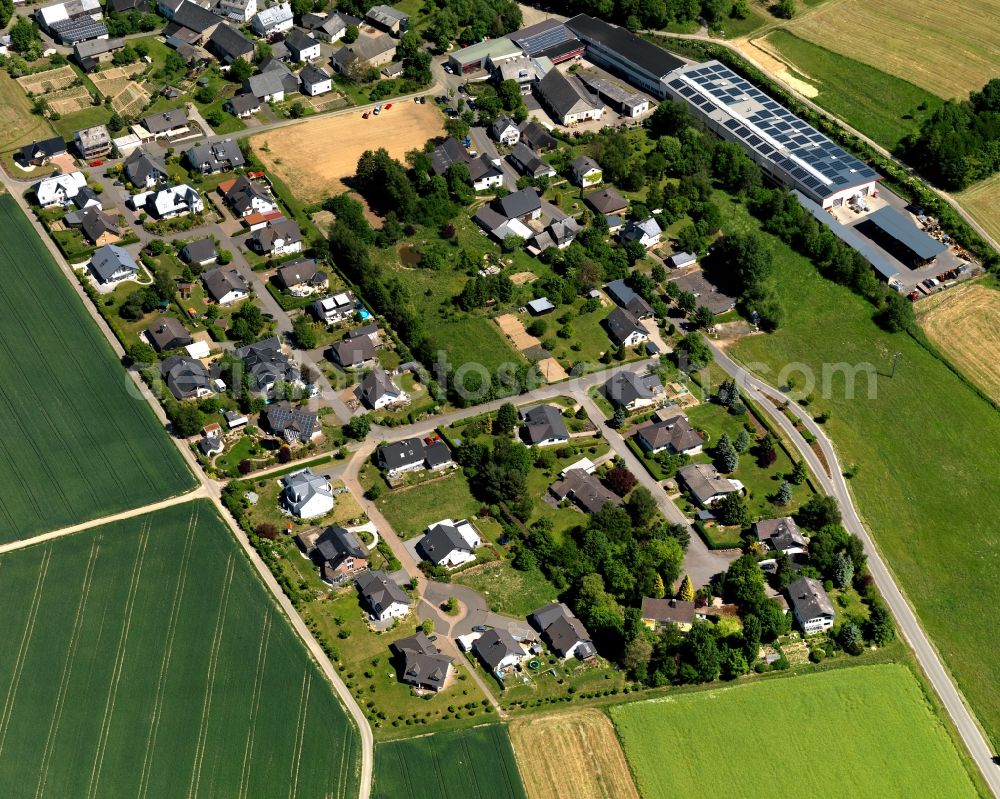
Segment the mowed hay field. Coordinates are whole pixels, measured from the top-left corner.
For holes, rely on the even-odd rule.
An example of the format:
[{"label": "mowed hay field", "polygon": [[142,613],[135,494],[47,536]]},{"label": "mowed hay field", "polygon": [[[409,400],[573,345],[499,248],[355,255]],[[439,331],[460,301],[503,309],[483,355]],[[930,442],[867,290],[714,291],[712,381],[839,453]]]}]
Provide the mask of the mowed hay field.
[{"label": "mowed hay field", "polygon": [[1000,195],[1000,173],[975,184],[971,187],[954,195],[956,200],[995,241],[1000,242]]},{"label": "mowed hay field", "polygon": [[536,715],[514,721],[510,728],[511,739],[529,799],[638,799],[638,794],[613,726],[607,716],[593,708],[579,711],[547,715]]},{"label": "mowed hay field", "polygon": [[0,541],[8,541],[150,503],[192,488],[195,479],[144,399],[131,389],[131,382],[66,278],[57,266],[11,196],[0,197],[0,272],[0,426],[6,432],[0,441]]},{"label": "mowed hay field", "polygon": [[979,795],[946,731],[929,707],[914,676],[903,665],[891,664],[851,668],[763,683],[744,684],[728,688],[612,707],[610,711],[643,797],[711,796],[743,799],[786,796],[917,797],[975,797]]},{"label": "mowed hay field", "polygon": [[1000,291],[980,283],[963,285],[936,295],[917,304],[918,321],[931,341],[955,363],[968,378],[978,385],[994,399],[1000,402]]},{"label": "mowed hay field", "polygon": [[250,138],[255,151],[268,168],[288,185],[299,200],[309,203],[346,190],[342,180],[354,174],[360,157],[365,150],[384,147],[391,156],[402,161],[407,151],[422,147],[427,140],[443,133],[444,116],[434,103],[416,104],[409,100],[400,100],[379,115],[363,119],[361,110],[353,110],[346,114],[309,120]]},{"label": "mowed hay field", "polygon": [[434,734],[417,738],[377,744],[372,799],[401,799],[405,797],[431,799],[527,799],[514,757],[506,727],[494,724],[461,731]]},{"label": "mowed hay field", "polygon": [[40,140],[53,136],[52,128],[43,117],[31,113],[31,104],[21,86],[3,70],[0,74],[0,152],[7,152],[21,145],[30,144],[32,140]]},{"label": "mowed hay field", "polygon": [[819,8],[785,25],[792,33],[922,87],[945,99],[966,97],[971,90],[978,90],[1000,71],[1000,0],[962,0],[916,3],[905,0],[885,0],[875,3],[868,0],[832,0]]},{"label": "mowed hay field", "polygon": [[331,689],[259,581],[250,564],[208,502],[199,500],[6,555],[0,559],[0,593],[4,598],[5,645],[0,652],[0,792],[6,799],[76,797],[349,797],[358,795],[358,736]]}]

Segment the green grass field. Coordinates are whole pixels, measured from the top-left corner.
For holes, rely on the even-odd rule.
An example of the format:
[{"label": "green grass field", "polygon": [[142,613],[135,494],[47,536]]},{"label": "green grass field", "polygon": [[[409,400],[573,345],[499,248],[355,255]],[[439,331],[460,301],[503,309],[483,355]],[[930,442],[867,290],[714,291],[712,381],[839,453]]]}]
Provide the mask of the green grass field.
[{"label": "green grass field", "polygon": [[0,425],[7,431],[0,445],[0,485],[5,486],[0,500],[0,540],[7,541],[146,504],[193,487],[193,477],[145,401],[134,393],[131,382],[58,267],[10,195],[0,198],[0,224],[5,234],[0,250],[0,266],[5,277],[0,288]]},{"label": "green grass field", "polygon": [[200,500],[6,555],[0,561],[0,590],[5,598],[5,628],[9,643],[0,655],[0,791],[6,797],[198,796],[203,797],[347,797],[358,793],[358,735],[328,684],[265,591],[249,563],[209,503]]},{"label": "green grass field", "polygon": [[864,797],[946,796],[951,799],[979,796],[951,740],[928,705],[914,676],[905,666],[894,664],[851,668],[771,682],[751,684],[610,708],[641,795],[650,799],[669,796],[767,797],[795,794]]},{"label": "green grass field", "polygon": [[[779,242],[772,240],[784,319],[776,334],[748,337],[728,349],[729,354],[747,363],[759,363],[763,379],[778,385],[783,381],[781,370],[788,364],[804,364],[816,377],[815,401],[809,411],[833,414],[826,426],[843,466],[859,466],[850,484],[861,514],[886,559],[995,745],[1000,739],[1000,662],[995,655],[995,632],[990,620],[1000,599],[1000,536],[995,521],[1000,515],[1000,493],[997,489],[996,453],[1000,450],[1000,423],[996,411],[941,362],[906,334],[887,334],[872,322],[873,307],[847,290],[821,278],[812,265]],[[829,364],[871,364],[876,368],[875,396],[868,398],[868,378],[855,380],[855,399],[848,399],[843,376],[830,371]],[[822,396],[824,364],[831,379],[828,398]],[[889,377],[891,357],[901,352],[895,377]],[[801,372],[794,372],[800,388],[804,385]]]},{"label": "green grass field", "polygon": [[820,92],[813,101],[890,150],[905,136],[917,129],[921,121],[942,104],[941,99],[916,85],[802,39],[783,29],[767,35],[766,40],[790,63],[799,69]]},{"label": "green grass field", "polygon": [[402,797],[419,797],[423,799],[522,799],[526,797],[506,728],[500,725],[491,725],[460,732],[443,733],[411,740],[379,744],[376,748],[373,799],[398,799]]}]

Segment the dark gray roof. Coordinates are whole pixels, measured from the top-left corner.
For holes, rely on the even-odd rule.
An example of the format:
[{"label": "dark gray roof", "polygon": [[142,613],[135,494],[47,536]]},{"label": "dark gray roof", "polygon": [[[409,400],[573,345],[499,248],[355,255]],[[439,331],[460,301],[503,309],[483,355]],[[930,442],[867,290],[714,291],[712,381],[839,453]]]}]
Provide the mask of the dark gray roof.
[{"label": "dark gray roof", "polygon": [[424,443],[418,438],[408,438],[400,441],[380,446],[376,453],[377,459],[383,468],[391,470],[422,462],[425,458]]},{"label": "dark gray roof", "polygon": [[190,0],[183,2],[174,14],[171,21],[181,26],[198,33],[203,33],[214,26],[220,24],[220,18]]},{"label": "dark gray roof", "polygon": [[545,128],[535,121],[524,121],[520,127],[520,132],[521,140],[528,144],[533,150],[542,151],[554,149],[558,147],[559,143]]},{"label": "dark gray roof", "polygon": [[473,550],[453,525],[447,524],[436,524],[423,536],[417,544],[417,552],[424,559],[437,565],[441,563],[448,554],[457,549],[466,552],[473,552]]},{"label": "dark gray roof", "polygon": [[641,399],[652,399],[654,395],[653,389],[662,389],[662,384],[658,376],[654,374],[640,375],[631,371],[623,370],[613,375],[603,386],[603,391],[606,397],[615,404],[624,406]]},{"label": "dark gray roof", "polygon": [[709,464],[695,463],[681,467],[677,473],[678,478],[685,484],[698,503],[703,505],[719,493],[725,494],[734,492],[736,488],[728,478],[720,476],[716,469]]},{"label": "dark gray roof", "polygon": [[769,544],[775,551],[783,551],[792,547],[804,547],[807,542],[794,520],[789,516],[776,519],[766,519],[757,521],[753,526],[754,532],[761,543]]},{"label": "dark gray roof", "polygon": [[396,41],[387,34],[380,34],[376,36],[361,35],[353,44],[343,46],[333,55],[332,60],[339,65],[343,66],[356,59],[367,62],[376,57],[396,48]]},{"label": "dark gray roof", "polygon": [[468,153],[456,139],[448,138],[440,145],[434,148],[430,154],[431,165],[435,175],[443,175],[453,163],[468,163],[470,159]]},{"label": "dark gray roof", "polygon": [[132,152],[124,162],[124,168],[129,179],[137,185],[144,186],[149,175],[161,180],[168,177],[163,160],[141,149],[137,149]]},{"label": "dark gray roof", "polygon": [[582,14],[567,20],[566,27],[587,43],[595,43],[654,76],[661,77],[675,69],[684,66],[684,61],[625,29],[611,25],[601,20]]},{"label": "dark gray roof", "polygon": [[543,100],[555,113],[558,118],[554,121],[561,122],[565,116],[571,113],[578,113],[584,109],[602,107],[601,102],[588,93],[575,78],[568,77],[557,69],[551,69],[538,83],[536,87]]},{"label": "dark gray roof", "polygon": [[267,427],[274,433],[306,441],[311,437],[318,425],[318,418],[317,414],[286,402],[278,402],[266,407],[263,414],[266,420]]},{"label": "dark gray roof", "polygon": [[695,614],[695,602],[675,599],[662,599],[643,597],[641,605],[641,617],[661,623],[688,624],[693,623]]},{"label": "dark gray roof", "polygon": [[568,440],[569,434],[558,409],[550,405],[540,404],[522,412],[521,416],[524,423],[525,433],[529,443],[533,444],[554,438]]},{"label": "dark gray roof", "polygon": [[474,183],[486,177],[494,177],[503,175],[503,171],[498,167],[494,165],[492,161],[486,153],[483,153],[469,163],[469,168],[470,178]]},{"label": "dark gray roof", "polygon": [[567,606],[562,603],[555,602],[544,606],[538,609],[532,613],[529,619],[540,633],[557,619],[571,614]]},{"label": "dark gray roof", "polygon": [[496,671],[501,661],[510,654],[524,655],[524,650],[507,630],[500,628],[493,628],[482,634],[473,644],[473,651],[489,666],[492,671]]},{"label": "dark gray roof", "polygon": [[217,253],[215,242],[209,238],[205,238],[187,243],[182,249],[180,254],[182,259],[190,263],[200,263],[216,257]]},{"label": "dark gray roof", "polygon": [[916,259],[924,261],[934,258],[947,250],[947,246],[929,235],[914,224],[911,218],[892,206],[884,206],[865,217],[857,226],[860,230],[862,225],[871,224],[912,252]]},{"label": "dark gray roof", "polygon": [[820,582],[810,577],[802,577],[789,584],[787,589],[791,605],[797,618],[804,622],[822,616],[835,617],[835,610],[828,595]]},{"label": "dark gray roof", "polygon": [[617,505],[621,505],[621,499],[602,484],[597,477],[581,469],[572,469],[567,472],[565,477],[553,484],[550,490],[559,499],[569,498],[575,502],[584,510],[591,513],[595,513],[601,510],[609,502]]},{"label": "dark gray roof", "polygon": [[247,92],[242,92],[229,99],[227,102],[234,114],[243,114],[255,111],[261,107],[261,101],[251,93]]},{"label": "dark gray roof", "polygon": [[[542,638],[559,657],[567,657],[572,649],[582,642],[592,644],[589,634],[582,622],[573,615],[563,615],[556,619],[542,631]],[[591,654],[592,652],[580,654]]]},{"label": "dark gray roof", "polygon": [[448,463],[452,460],[451,452],[447,445],[444,441],[440,440],[424,447],[424,455],[427,467],[433,469],[444,465]]},{"label": "dark gray roof", "polygon": [[541,205],[539,195],[536,189],[532,187],[527,188],[517,191],[495,201],[498,211],[508,219],[519,218],[540,209]]},{"label": "dark gray roof", "polygon": [[162,317],[150,325],[146,330],[146,336],[157,351],[161,351],[177,346],[185,346],[193,341],[190,334],[180,321],[172,317]]},{"label": "dark gray roof", "polygon": [[266,226],[255,231],[248,237],[247,242],[260,252],[266,254],[272,251],[278,238],[293,242],[302,240],[301,230],[295,221],[286,217],[267,222]]},{"label": "dark gray roof", "polygon": [[390,648],[399,654],[408,651],[427,655],[436,654],[439,650],[423,631],[419,630],[412,636],[400,639],[390,644]]},{"label": "dark gray roof", "polygon": [[374,344],[368,336],[347,338],[333,345],[331,349],[335,361],[344,366],[359,364],[372,359],[375,354]]},{"label": "dark gray roof", "polygon": [[298,28],[294,28],[286,34],[284,40],[285,45],[292,51],[299,52],[314,46],[319,43],[309,36],[302,30]]},{"label": "dark gray roof", "polygon": [[361,393],[366,402],[371,405],[388,394],[395,394],[400,393],[388,373],[383,368],[374,368],[362,380],[360,386]]},{"label": "dark gray roof", "polygon": [[553,19],[546,19],[535,24],[527,26],[507,36],[522,48],[526,54],[533,57],[548,56],[552,53],[560,51],[562,46],[571,43],[576,45],[580,44],[572,32],[560,21]]},{"label": "dark gray roof", "polygon": [[162,361],[160,369],[161,375],[174,397],[179,400],[196,395],[200,389],[210,389],[210,374],[201,361],[185,356],[171,356]]},{"label": "dark gray roof", "polygon": [[41,156],[48,158],[66,152],[66,142],[59,136],[40,141],[35,141],[28,145],[21,147],[20,151],[23,161],[29,161]]},{"label": "dark gray roof", "polygon": [[184,155],[190,165],[204,172],[215,172],[232,170],[241,167],[246,163],[238,143],[230,138],[220,141],[195,145],[185,151]]},{"label": "dark gray roof", "polygon": [[155,134],[164,133],[174,129],[188,125],[188,119],[184,110],[178,108],[147,116],[142,121],[142,126],[151,133]]},{"label": "dark gray roof", "polygon": [[626,284],[625,279],[619,279],[606,284],[605,289],[611,298],[620,306],[628,310],[637,316],[643,316],[652,315],[653,310],[647,301]]},{"label": "dark gray roof", "polygon": [[[450,657],[443,655],[433,646],[422,632],[418,632],[415,636],[395,642],[392,646],[404,658],[401,678],[404,683],[423,689],[439,690],[444,686],[452,661]],[[422,636],[428,645],[411,643]]]},{"label": "dark gray roof", "polygon": [[526,145],[522,143],[518,143],[514,147],[509,156],[514,165],[524,174],[533,177],[549,172],[554,171],[552,167],[540,159],[537,154]]},{"label": "dark gray roof", "polygon": [[218,302],[230,292],[235,290],[248,291],[247,283],[240,273],[233,267],[218,267],[201,274],[206,289],[212,299]]},{"label": "dark gray roof", "polygon": [[605,321],[609,335],[613,343],[620,346],[633,332],[641,332],[644,336],[648,335],[634,314],[623,308],[619,307],[614,309]]},{"label": "dark gray roof", "polygon": [[572,165],[571,165],[574,171],[581,175],[593,169],[600,169],[600,167],[596,161],[588,156],[582,155],[573,160]]},{"label": "dark gray roof", "polygon": [[73,45],[79,42],[108,36],[108,30],[104,23],[85,18],[63,20],[52,23],[49,28],[62,44]]},{"label": "dark gray roof", "polygon": [[378,614],[394,603],[401,603],[409,606],[411,601],[408,595],[382,571],[367,570],[359,575],[355,581],[362,597],[373,611]]},{"label": "dark gray roof", "polygon": [[678,411],[675,415],[661,421],[640,428],[636,433],[654,450],[661,449],[665,447],[672,449],[677,454],[704,444],[704,440],[700,433],[694,429],[685,415]]},{"label": "dark gray roof", "polygon": [[80,211],[77,216],[78,221],[85,235],[90,242],[96,243],[103,234],[108,233],[118,236],[120,232],[117,222],[117,217],[99,210],[96,206],[91,206]]},{"label": "dark gray roof", "polygon": [[254,53],[254,43],[236,28],[224,21],[214,30],[207,43],[206,48],[226,63],[230,63],[240,57],[246,58]]},{"label": "dark gray roof", "polygon": [[121,247],[112,244],[101,247],[94,252],[91,261],[91,268],[102,282],[106,282],[118,271],[123,268],[137,274],[138,267],[131,254]]},{"label": "dark gray roof", "polygon": [[596,212],[602,214],[607,214],[617,212],[628,207],[628,201],[623,197],[612,187],[609,187],[589,194],[584,197],[584,202]]},{"label": "dark gray roof", "polygon": [[298,369],[281,350],[280,340],[275,336],[260,341],[237,349],[234,354],[242,360],[251,378],[252,385],[256,388],[262,387],[279,380],[293,382],[301,378]]},{"label": "dark gray roof", "polygon": [[331,79],[330,75],[318,66],[310,63],[305,66],[301,71],[299,75],[300,80],[304,85],[309,86],[317,84]]},{"label": "dark gray roof", "polygon": [[307,258],[299,258],[283,265],[276,270],[277,282],[286,288],[313,281],[321,274],[325,280],[326,274],[320,271],[318,263],[315,259]]},{"label": "dark gray roof", "polygon": [[330,526],[316,539],[315,548],[322,560],[335,565],[345,558],[350,557],[368,560],[369,552],[361,543],[354,533],[338,526]]}]

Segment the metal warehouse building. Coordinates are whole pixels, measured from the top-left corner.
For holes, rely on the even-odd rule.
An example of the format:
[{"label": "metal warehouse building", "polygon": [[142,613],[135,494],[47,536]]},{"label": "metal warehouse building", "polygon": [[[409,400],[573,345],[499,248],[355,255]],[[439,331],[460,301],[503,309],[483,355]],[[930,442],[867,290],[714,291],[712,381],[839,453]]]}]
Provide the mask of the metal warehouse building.
[{"label": "metal warehouse building", "polygon": [[843,205],[846,200],[856,195],[867,196],[877,189],[879,174],[796,116],[728,67],[717,61],[686,66],[671,73],[667,82],[669,97],[687,103],[691,112],[722,138],[740,143],[759,166],[778,183],[799,191],[825,208]]},{"label": "metal warehouse building", "polygon": [[667,96],[666,80],[669,73],[684,66],[686,62],[623,28],[618,27],[586,15],[579,15],[567,20],[566,27],[587,44],[587,57],[607,70],[624,78],[635,85],[661,99]]},{"label": "metal warehouse building", "polygon": [[488,60],[498,65],[503,62],[518,57],[522,55],[522,49],[508,38],[503,37],[480,42],[452,53],[449,58],[449,65],[456,74],[460,75],[478,71],[485,68]]},{"label": "metal warehouse building", "polygon": [[548,19],[526,27],[507,36],[522,48],[529,57],[547,57],[555,64],[581,56],[586,46],[564,24],[553,19]]}]

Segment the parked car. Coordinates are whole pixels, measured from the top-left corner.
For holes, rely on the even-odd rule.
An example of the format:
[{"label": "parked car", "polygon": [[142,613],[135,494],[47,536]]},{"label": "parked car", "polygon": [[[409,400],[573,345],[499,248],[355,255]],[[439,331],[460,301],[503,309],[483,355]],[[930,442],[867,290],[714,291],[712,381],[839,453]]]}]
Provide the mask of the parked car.
[{"label": "parked car", "polygon": [[370,112],[367,111],[362,114],[363,119],[368,119],[370,116]]},{"label": "parked car", "polygon": [[490,628],[486,626],[482,625],[477,625],[472,627],[473,632],[483,633],[487,632]]},{"label": "parked car", "polygon": [[104,161],[100,159],[96,159],[88,163],[88,167],[99,167],[103,165]]},{"label": "parked car", "polygon": [[378,115],[381,113],[382,107],[381,105],[376,105],[373,110],[374,115]]}]

